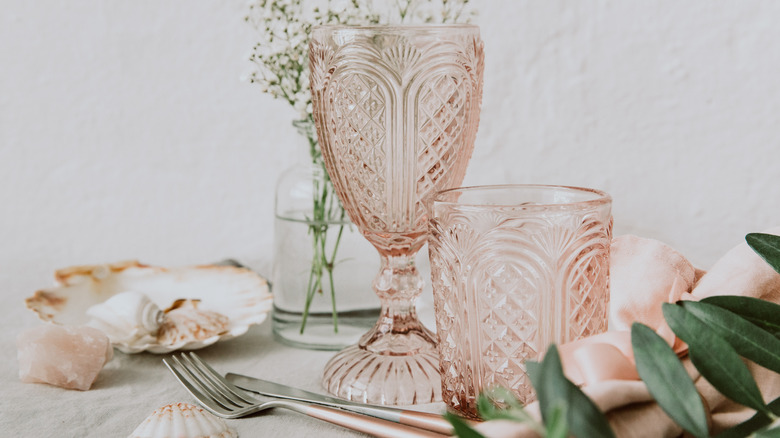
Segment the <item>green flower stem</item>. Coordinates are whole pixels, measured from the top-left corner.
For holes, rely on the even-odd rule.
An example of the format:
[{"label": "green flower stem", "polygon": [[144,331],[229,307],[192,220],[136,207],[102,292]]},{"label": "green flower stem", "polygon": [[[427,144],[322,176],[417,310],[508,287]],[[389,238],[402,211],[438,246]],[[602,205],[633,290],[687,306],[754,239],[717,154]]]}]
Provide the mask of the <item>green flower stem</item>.
[{"label": "green flower stem", "polygon": [[[309,232],[312,237],[312,262],[306,294],[306,298],[301,321],[300,334],[304,333],[312,303],[316,294],[323,294],[326,286],[330,288],[331,305],[334,333],[338,333],[338,317],[335,282],[333,272],[336,265],[336,258],[344,230],[344,225],[340,224],[330,257],[328,257],[327,243],[330,219],[338,217],[341,222],[346,216],[344,209],[335,195],[333,187],[326,170],[321,155],[313,152],[318,151],[316,136],[313,127],[313,121],[311,117],[293,123],[308,140],[314,165],[321,167],[325,176],[323,179],[314,178],[312,182],[313,186],[312,215],[310,219]],[[327,272],[327,284],[323,277]]]},{"label": "green flower stem", "polygon": [[309,226],[309,228],[313,235],[313,250],[314,254],[312,260],[312,267],[311,267],[307,292],[306,300],[303,312],[300,333],[303,334],[304,332],[310,309],[310,307],[316,292],[321,291],[322,275],[322,254],[319,249],[320,247],[319,242],[322,241],[320,228],[315,225],[317,224],[313,224]]},{"label": "green flower stem", "polygon": [[335,259],[339,244],[343,235],[344,225],[340,225],[333,251],[330,261],[326,266],[328,273],[331,292],[332,312],[334,332],[338,334],[338,316],[336,304],[335,285],[334,286],[333,270],[335,266]]}]

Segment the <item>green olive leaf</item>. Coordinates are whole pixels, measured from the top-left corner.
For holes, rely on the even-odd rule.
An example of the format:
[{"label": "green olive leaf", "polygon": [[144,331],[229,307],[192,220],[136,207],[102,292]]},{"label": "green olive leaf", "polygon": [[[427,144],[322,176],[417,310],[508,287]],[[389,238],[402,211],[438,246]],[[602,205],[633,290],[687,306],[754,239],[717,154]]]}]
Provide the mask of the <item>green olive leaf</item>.
[{"label": "green olive leaf", "polygon": [[[527,360],[525,363],[526,372],[531,380],[532,383],[538,381],[541,377],[541,373],[543,368],[541,363],[535,361]],[[537,388],[534,386],[535,390]]]},{"label": "green olive leaf", "polygon": [[500,409],[497,407],[485,391],[483,391],[478,395],[476,404],[478,413],[481,419],[486,421],[496,419],[508,419],[506,416],[506,410]]},{"label": "green olive leaf", "polygon": [[670,346],[657,334],[650,328],[640,323],[633,323],[631,331],[631,339],[639,376],[645,383],[649,391],[662,409],[679,425],[694,436],[703,438],[708,436],[707,416],[699,394],[679,359]]},{"label": "green olive leaf", "polygon": [[780,274],[780,236],[761,233],[750,233],[745,238],[749,246],[761,257],[776,271]]},{"label": "green olive leaf", "polygon": [[480,417],[484,420],[490,420],[501,419],[523,423],[543,437],[546,433],[544,427],[524,409],[524,407],[511,391],[503,387],[495,386],[482,391],[477,399],[477,407]]},{"label": "green olive leaf", "polygon": [[756,363],[773,371],[780,373],[780,339],[741,317],[729,311],[708,303],[689,301],[682,301],[680,305],[712,329],[715,333],[724,339],[742,356]]},{"label": "green olive leaf", "polygon": [[511,392],[505,388],[501,387],[493,387],[481,392],[477,399],[477,409],[480,416],[483,420],[503,419],[520,422],[531,422],[535,420],[525,410],[523,406]]},{"label": "green olive leaf", "polygon": [[553,405],[548,427],[547,428],[547,432],[544,438],[567,438],[569,435],[569,431],[567,426],[566,417],[567,407],[563,403],[559,402]]},{"label": "green olive leaf", "polygon": [[[751,418],[718,434],[715,438],[744,438],[749,436],[753,433],[771,424],[772,419],[764,414],[765,413],[758,412]],[[780,415],[780,398],[777,398],[768,404],[769,409],[776,415]]]},{"label": "green olive leaf", "polygon": [[451,423],[455,432],[455,435],[461,438],[485,438],[484,436],[472,428],[461,418],[449,412],[444,414],[445,419]]},{"label": "green olive leaf", "polygon": [[567,406],[565,416],[569,431],[578,438],[597,438],[614,437],[614,433],[604,415],[592,401],[575,385],[564,376],[559,354],[556,345],[551,345],[541,364],[535,364],[528,366],[530,362],[526,363],[527,370],[537,394],[540,408],[545,425],[548,430],[557,429],[559,425],[553,424],[557,415],[556,406]]},{"label": "green olive leaf", "polygon": [[665,319],[676,335],[688,344],[690,358],[697,370],[719,391],[732,400],[743,405],[768,414],[769,410],[764,402],[760,391],[748,368],[731,345],[722,338],[710,330],[708,326],[699,320],[682,307],[674,304],[664,303],[662,308]]},{"label": "green olive leaf", "polygon": [[714,305],[732,312],[742,317],[772,334],[776,337],[780,337],[780,305],[776,304],[772,302],[751,297],[724,295],[722,296],[714,296],[703,299],[701,302]]},{"label": "green olive leaf", "polygon": [[759,431],[752,435],[755,438],[780,438],[780,427],[773,427],[775,428],[770,428]]}]

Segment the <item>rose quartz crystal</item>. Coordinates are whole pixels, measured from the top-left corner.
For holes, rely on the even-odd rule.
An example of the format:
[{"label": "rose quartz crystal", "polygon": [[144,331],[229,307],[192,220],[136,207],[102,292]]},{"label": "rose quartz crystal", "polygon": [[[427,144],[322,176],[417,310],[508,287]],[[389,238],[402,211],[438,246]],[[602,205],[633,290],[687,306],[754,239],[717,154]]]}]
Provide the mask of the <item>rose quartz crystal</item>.
[{"label": "rose quartz crystal", "polygon": [[70,389],[88,390],[96,379],[99,372],[112,356],[113,350],[108,338],[104,333],[94,328],[83,326],[63,326],[48,324],[23,331],[17,338],[18,359],[20,379],[26,383],[46,383]]}]

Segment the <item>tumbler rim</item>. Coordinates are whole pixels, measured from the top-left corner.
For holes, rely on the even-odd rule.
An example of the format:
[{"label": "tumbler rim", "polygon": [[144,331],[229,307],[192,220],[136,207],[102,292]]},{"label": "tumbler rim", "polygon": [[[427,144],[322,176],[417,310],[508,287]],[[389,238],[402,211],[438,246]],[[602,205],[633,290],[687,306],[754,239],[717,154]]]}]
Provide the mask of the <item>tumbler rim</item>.
[{"label": "tumbler rim", "polygon": [[[560,185],[530,184],[502,184],[500,185],[485,185],[456,187],[437,192],[432,198],[431,202],[438,205],[446,205],[458,208],[472,208],[476,209],[502,207],[526,210],[543,210],[553,208],[570,208],[574,209],[585,208],[590,208],[612,203],[612,198],[609,194],[601,190],[583,187]],[[463,202],[459,199],[454,201],[445,199],[447,195],[456,192],[481,192],[512,191],[515,190],[534,190],[552,192],[561,192],[585,194],[592,194],[592,198],[582,200],[565,202],[549,202],[524,204],[517,202],[509,202],[505,203],[497,202],[490,203],[486,202]]]}]

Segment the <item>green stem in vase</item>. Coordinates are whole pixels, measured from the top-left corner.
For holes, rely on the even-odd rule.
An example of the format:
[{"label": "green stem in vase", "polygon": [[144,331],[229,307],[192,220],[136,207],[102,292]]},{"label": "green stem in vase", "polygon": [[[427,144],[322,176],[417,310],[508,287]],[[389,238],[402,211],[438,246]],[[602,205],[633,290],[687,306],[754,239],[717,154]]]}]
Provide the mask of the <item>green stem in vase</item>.
[{"label": "green stem in vase", "polygon": [[[331,291],[332,312],[334,328],[334,332],[338,333],[338,315],[337,311],[335,290],[333,274],[333,270],[335,266],[335,259],[338,248],[344,229],[343,223],[339,228],[339,229],[331,258],[329,262],[326,266],[328,272]],[[342,210],[342,220],[344,215],[343,208]]]},{"label": "green stem in vase", "polygon": [[312,264],[309,277],[307,289],[307,294],[303,312],[300,333],[303,334],[306,324],[310,307],[314,297],[315,292],[319,286],[321,279],[321,269],[317,263],[320,259],[317,255],[318,250],[319,232],[313,225],[309,225],[309,230],[313,236],[313,251]]},{"label": "green stem in vase", "polygon": [[[341,223],[346,217],[343,207],[336,196],[317,145],[316,135],[313,128],[313,121],[311,117],[294,122],[294,126],[306,137],[309,143],[313,165],[321,169],[323,173],[323,178],[314,177],[312,181],[313,187],[312,214],[309,220],[309,233],[312,237],[312,260],[301,324],[300,333],[304,333],[312,303],[317,293],[324,294],[324,289],[327,285],[330,289],[331,304],[334,333],[338,333],[338,317],[336,301],[336,291],[333,271],[335,267],[338,250],[344,230],[344,225],[339,223],[339,230],[329,259],[327,251],[327,239],[330,226],[329,222],[336,217]],[[323,279],[326,272],[328,277],[327,283]]]}]

